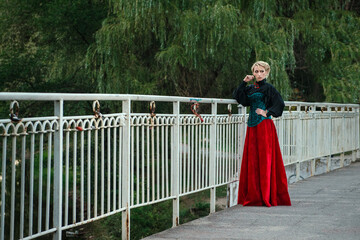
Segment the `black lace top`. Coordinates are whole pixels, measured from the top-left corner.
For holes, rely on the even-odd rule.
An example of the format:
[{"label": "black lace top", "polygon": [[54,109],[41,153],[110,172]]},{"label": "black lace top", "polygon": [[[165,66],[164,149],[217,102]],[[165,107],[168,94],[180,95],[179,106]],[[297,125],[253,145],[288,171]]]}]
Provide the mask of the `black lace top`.
[{"label": "black lace top", "polygon": [[[242,82],[237,89],[233,92],[233,96],[237,101],[240,104],[244,106],[249,106],[253,105],[254,107],[269,111],[267,113],[267,117],[273,116],[274,117],[281,117],[282,113],[285,106],[284,102],[279,92],[275,88],[275,87],[270,84],[266,82],[266,79],[256,83],[248,86],[246,82]],[[259,106],[255,106],[254,101],[260,101],[264,104],[265,109]],[[255,93],[261,93],[260,100],[258,94],[253,96],[258,96],[255,98],[251,96]],[[255,109],[250,108],[250,112],[253,110],[256,116]],[[257,123],[258,125],[262,120]],[[248,124],[250,127],[249,121]]]}]

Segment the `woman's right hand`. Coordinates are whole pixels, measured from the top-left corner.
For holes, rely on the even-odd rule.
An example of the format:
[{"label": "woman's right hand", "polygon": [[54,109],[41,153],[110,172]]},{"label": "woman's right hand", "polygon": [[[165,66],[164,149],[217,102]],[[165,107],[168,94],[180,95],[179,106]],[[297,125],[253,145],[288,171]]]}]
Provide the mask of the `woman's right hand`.
[{"label": "woman's right hand", "polygon": [[246,76],[243,81],[248,82],[249,82],[254,79],[254,76],[252,75],[246,75]]}]

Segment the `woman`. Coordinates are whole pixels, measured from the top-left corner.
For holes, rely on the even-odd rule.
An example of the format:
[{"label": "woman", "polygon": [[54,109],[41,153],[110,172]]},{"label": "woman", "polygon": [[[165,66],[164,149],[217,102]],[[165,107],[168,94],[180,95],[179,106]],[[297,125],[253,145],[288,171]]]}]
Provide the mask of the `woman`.
[{"label": "woman", "polygon": [[[276,129],[271,117],[277,117],[281,116],[285,105],[281,96],[277,90],[270,84],[265,81],[268,76],[271,68],[267,62],[259,61],[254,63],[251,69],[254,75],[247,75],[238,88],[234,91],[233,95],[237,102],[244,106],[250,106],[250,111],[241,167],[238,198],[238,203],[247,206],[264,206],[291,205],[287,184],[287,179],[277,136]],[[254,79],[255,76],[256,80],[254,84],[247,86],[247,83]]]}]

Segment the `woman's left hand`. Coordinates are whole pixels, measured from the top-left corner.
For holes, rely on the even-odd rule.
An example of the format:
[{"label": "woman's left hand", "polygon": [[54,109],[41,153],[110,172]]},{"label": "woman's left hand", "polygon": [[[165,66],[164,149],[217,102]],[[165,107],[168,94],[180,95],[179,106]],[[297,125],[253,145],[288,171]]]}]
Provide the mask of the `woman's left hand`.
[{"label": "woman's left hand", "polygon": [[257,107],[256,112],[258,115],[263,115],[261,116],[268,117],[266,115],[267,113],[268,112],[259,108],[258,109]]}]

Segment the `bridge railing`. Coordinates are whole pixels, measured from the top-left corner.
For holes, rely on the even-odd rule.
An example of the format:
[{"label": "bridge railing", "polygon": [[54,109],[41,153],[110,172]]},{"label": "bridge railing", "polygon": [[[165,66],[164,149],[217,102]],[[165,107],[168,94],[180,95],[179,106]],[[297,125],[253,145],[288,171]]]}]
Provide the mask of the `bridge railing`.
[{"label": "bridge railing", "polygon": [[314,175],[316,166],[318,164],[317,160],[326,159],[326,171],[332,170],[332,156],[339,155],[340,161],[340,167],[344,167],[344,159],[345,153],[352,155],[353,162],[356,158],[360,158],[359,151],[359,105],[345,104],[321,103],[313,103],[287,102],[283,116],[274,120],[277,130],[285,166],[295,165],[296,171],[296,180],[300,179],[300,165],[306,162],[310,162],[310,175]]},{"label": "bridge railing", "polygon": [[[0,93],[0,100],[10,102],[11,119],[0,119],[1,149],[1,239],[32,239],[48,234],[53,234],[54,239],[61,239],[62,231],[117,213],[122,213],[122,229],[123,239],[130,238],[130,209],[171,199],[173,200],[173,226],[179,225],[179,201],[180,197],[210,188],[210,211],[215,213],[216,193],[217,187],[237,181],[246,129],[246,110],[240,107],[237,114],[223,111],[237,105],[235,101],[230,99],[214,99],[161,96],[105,94],[61,94],[39,93]],[[341,104],[288,102],[283,117],[274,120],[278,133],[285,165],[296,164],[297,168],[300,162],[350,151],[359,154],[359,105],[347,105]],[[22,101],[54,101],[54,116],[24,118],[19,121],[16,111]],[[74,102],[93,101],[93,115],[67,116],[63,106]],[[118,101],[122,103],[121,111],[101,115],[100,104],[107,101]],[[150,113],[133,112],[132,102],[143,102],[150,107]],[[172,105],[169,113],[157,113],[155,103],[164,102]],[[198,105],[207,106],[207,112],[198,114]],[[191,106],[192,113],[182,113],[183,106]]]}]

